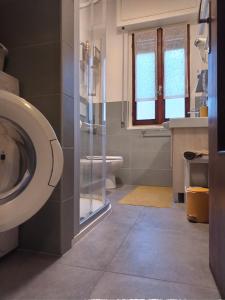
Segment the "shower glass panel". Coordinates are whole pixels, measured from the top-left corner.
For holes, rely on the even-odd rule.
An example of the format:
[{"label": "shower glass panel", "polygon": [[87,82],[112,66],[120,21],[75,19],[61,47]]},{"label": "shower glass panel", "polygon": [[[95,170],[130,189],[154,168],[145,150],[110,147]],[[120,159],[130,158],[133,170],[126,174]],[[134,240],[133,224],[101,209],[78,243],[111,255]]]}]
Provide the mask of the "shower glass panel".
[{"label": "shower glass panel", "polygon": [[105,158],[106,136],[105,89],[105,55],[106,27],[105,22],[106,0],[98,0],[80,1],[80,146],[80,223],[82,223],[101,210],[108,204],[106,200],[105,185],[106,160]]}]

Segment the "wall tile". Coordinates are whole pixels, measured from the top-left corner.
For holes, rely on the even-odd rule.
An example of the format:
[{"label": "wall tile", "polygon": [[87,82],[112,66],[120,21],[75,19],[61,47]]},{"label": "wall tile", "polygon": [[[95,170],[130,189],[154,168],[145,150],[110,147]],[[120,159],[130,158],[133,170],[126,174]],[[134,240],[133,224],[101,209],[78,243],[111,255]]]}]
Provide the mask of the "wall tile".
[{"label": "wall tile", "polygon": [[81,131],[80,134],[80,155],[83,159],[84,158],[88,155],[91,155],[90,138],[90,136],[88,132],[86,131]]},{"label": "wall tile", "polygon": [[103,122],[103,109],[104,107],[102,103],[94,103],[93,107],[94,119],[94,123],[97,124],[102,124]]},{"label": "wall tile", "polygon": [[62,41],[67,42],[65,43],[69,44],[72,48],[74,44],[74,0],[61,0],[62,10],[62,24],[61,35]]},{"label": "wall tile", "polygon": [[149,151],[156,152],[169,152],[170,150],[171,145],[170,141],[170,137],[153,137],[143,138],[142,134],[141,133],[139,134],[131,135],[131,146],[133,150],[138,152],[139,149],[145,149]]},{"label": "wall tile", "polygon": [[27,97],[38,96],[42,95],[55,94],[60,92],[60,47],[59,43],[52,43],[48,44],[15,49],[10,51],[6,71],[10,74],[19,79],[21,96],[26,98]]},{"label": "wall tile", "polygon": [[40,211],[27,222],[20,226],[20,247],[25,249],[29,249],[35,251],[47,252],[54,254],[60,254],[60,212],[61,208],[60,206],[60,202],[56,202],[48,201]]},{"label": "wall tile", "polygon": [[[46,43],[50,41],[55,41],[59,40],[60,28],[60,6],[59,0],[40,0],[36,1],[24,0],[12,0],[8,1],[0,1],[0,38],[1,42],[11,50],[11,48],[20,47],[26,45],[38,44],[42,43]],[[14,27],[13,25],[15,21],[16,22]]]},{"label": "wall tile", "polygon": [[110,123],[107,123],[107,135],[118,135],[116,136],[121,135],[126,135],[130,133],[126,130],[126,128],[121,127],[121,120],[119,119],[112,119]]},{"label": "wall tile", "polygon": [[103,154],[102,148],[103,150],[103,144],[105,140],[105,136],[103,135],[102,134],[101,129],[99,130],[97,130],[96,134],[93,135],[93,155],[102,156]]},{"label": "wall tile", "polygon": [[124,162],[123,167],[125,168],[129,167],[131,163],[130,158],[130,136],[128,135],[108,135],[107,138],[107,145],[106,154],[110,156],[121,156],[124,158]]},{"label": "wall tile", "polygon": [[132,184],[131,171],[133,171],[129,168],[120,168],[122,169],[118,170],[116,178],[116,181],[118,185],[131,184]]},{"label": "wall tile", "polygon": [[166,138],[170,138],[171,136],[171,131],[164,128],[159,128],[155,127],[155,128],[140,129],[136,129],[134,128],[130,130],[129,129],[129,134],[134,135],[141,135],[143,138],[143,132],[145,136],[144,137],[145,139],[150,138],[155,138],[153,137],[161,138],[159,137]]},{"label": "wall tile", "polygon": [[63,149],[64,157],[64,168],[62,177],[61,182],[62,180],[62,187],[61,202],[62,200],[66,200],[69,198],[73,197],[74,193],[74,150],[73,148],[71,149]]},{"label": "wall tile", "polygon": [[172,185],[171,178],[171,171],[167,170],[156,170],[136,169],[131,169],[130,172],[130,180],[131,184],[136,185],[144,185],[163,186],[170,186]]},{"label": "wall tile", "polygon": [[[128,130],[125,128],[121,128],[121,102],[107,102],[107,155],[115,156],[120,155],[124,157],[124,164],[122,169],[117,172],[118,181],[125,184],[146,185],[171,185],[171,179],[170,154],[171,148],[170,135],[168,131],[160,130],[156,130],[152,131],[148,130],[147,134],[153,136],[146,138],[143,137],[142,130],[138,129],[134,130]],[[125,112],[128,104],[129,103],[125,102]]]},{"label": "wall tile", "polygon": [[26,248],[36,251],[46,252],[59,255],[68,251],[71,247],[71,242],[73,237],[74,211],[74,201],[73,197],[63,202],[54,202],[48,201],[42,209],[33,217],[27,222],[21,226],[20,231],[20,248]]},{"label": "wall tile", "polygon": [[61,252],[64,253],[70,249],[71,247],[71,242],[74,235],[74,229],[73,231],[74,223],[74,199],[73,197],[69,199],[63,202],[62,201],[61,210],[61,232],[62,236],[61,241]]},{"label": "wall tile", "polygon": [[61,179],[55,188],[53,192],[48,201],[59,202],[61,201],[61,187],[62,189]]},{"label": "wall tile", "polygon": [[61,105],[62,109],[62,143],[63,147],[74,147],[74,98],[65,95],[62,96],[62,101]]},{"label": "wall tile", "polygon": [[[129,132],[125,129],[127,128],[121,128],[122,112],[122,106],[121,102],[108,102],[106,108],[107,118],[106,116],[107,124],[107,134],[110,135],[120,135],[118,134],[124,135],[122,134],[126,134]],[[126,112],[127,108],[127,102],[124,102],[124,109]],[[125,116],[125,118],[125,124],[127,121]]]},{"label": "wall tile", "polygon": [[[121,101],[117,101],[119,102],[107,102],[107,110],[106,108],[107,115],[107,119],[114,119],[121,120],[121,113],[122,105]],[[127,109],[128,103],[125,101],[124,104],[124,108],[126,112]]]},{"label": "wall tile", "polygon": [[169,170],[170,168],[170,161],[171,157],[170,156],[170,152],[149,152],[147,147],[143,147],[145,148],[139,148],[139,150],[135,152],[135,149],[131,148],[131,157],[130,162],[131,160],[130,166],[133,170],[134,169],[163,170]]},{"label": "wall tile", "polygon": [[35,106],[47,119],[55,131],[58,138],[61,142],[61,98],[59,94],[55,94],[55,95],[42,96],[32,97],[27,97],[27,100]]},{"label": "wall tile", "polygon": [[67,95],[73,97],[74,95],[74,51],[73,47],[69,46],[67,43],[63,42],[62,43],[62,62],[61,60],[62,68],[62,92]]}]

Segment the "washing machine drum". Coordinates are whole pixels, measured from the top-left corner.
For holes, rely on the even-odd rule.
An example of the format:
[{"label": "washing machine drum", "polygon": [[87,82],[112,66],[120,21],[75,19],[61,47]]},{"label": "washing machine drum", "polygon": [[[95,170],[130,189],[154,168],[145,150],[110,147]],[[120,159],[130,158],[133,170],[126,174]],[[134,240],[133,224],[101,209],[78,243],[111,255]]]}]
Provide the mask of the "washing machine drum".
[{"label": "washing machine drum", "polygon": [[15,95],[5,91],[0,90],[0,232],[6,231],[23,223],[35,214],[46,203],[58,182],[61,176],[63,167],[63,155],[61,147],[51,126],[47,120],[38,110],[25,100]]}]

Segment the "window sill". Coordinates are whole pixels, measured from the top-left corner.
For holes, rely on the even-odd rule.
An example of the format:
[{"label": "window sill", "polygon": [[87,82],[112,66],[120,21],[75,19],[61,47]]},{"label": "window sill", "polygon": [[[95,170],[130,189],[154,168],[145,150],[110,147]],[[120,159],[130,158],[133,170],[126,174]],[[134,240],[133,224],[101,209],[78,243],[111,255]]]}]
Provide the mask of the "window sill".
[{"label": "window sill", "polygon": [[139,130],[137,129],[142,130],[162,130],[167,131],[169,130],[165,129],[163,125],[140,125],[132,126],[134,125],[129,125],[127,128],[127,130]]},{"label": "window sill", "polygon": [[143,125],[131,126],[131,125],[126,128],[128,130],[139,132],[141,131],[143,135],[150,136],[157,136],[170,137],[171,135],[171,131],[163,127],[163,125]]}]

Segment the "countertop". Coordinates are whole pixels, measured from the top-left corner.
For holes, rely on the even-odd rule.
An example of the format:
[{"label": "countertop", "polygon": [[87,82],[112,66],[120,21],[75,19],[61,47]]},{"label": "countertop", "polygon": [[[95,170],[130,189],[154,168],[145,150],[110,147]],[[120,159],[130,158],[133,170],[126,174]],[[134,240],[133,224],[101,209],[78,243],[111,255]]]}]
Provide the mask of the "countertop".
[{"label": "countertop", "polygon": [[198,117],[194,118],[183,118],[171,119],[168,121],[163,123],[164,128],[168,129],[181,128],[192,128],[196,127],[201,128],[207,128],[208,126],[208,117]]}]

